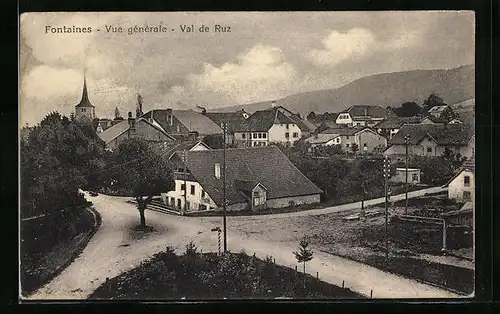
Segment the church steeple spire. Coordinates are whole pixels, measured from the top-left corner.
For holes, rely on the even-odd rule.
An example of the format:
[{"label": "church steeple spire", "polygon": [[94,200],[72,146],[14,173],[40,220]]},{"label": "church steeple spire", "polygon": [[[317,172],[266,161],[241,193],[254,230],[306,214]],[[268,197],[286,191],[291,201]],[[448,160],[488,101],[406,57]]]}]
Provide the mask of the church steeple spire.
[{"label": "church steeple spire", "polygon": [[86,80],[86,72],[85,70],[84,79],[83,88],[81,100],[77,107],[94,107],[91,103],[88,97],[88,94]]}]

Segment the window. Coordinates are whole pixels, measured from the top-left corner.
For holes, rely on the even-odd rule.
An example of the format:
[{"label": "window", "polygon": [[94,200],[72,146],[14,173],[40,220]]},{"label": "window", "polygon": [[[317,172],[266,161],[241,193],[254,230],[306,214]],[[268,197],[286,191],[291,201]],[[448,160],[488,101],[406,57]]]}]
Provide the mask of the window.
[{"label": "window", "polygon": [[363,145],[363,150],[366,151],[367,151],[368,147],[367,149],[367,145],[365,142]]},{"label": "window", "polygon": [[170,199],[170,204],[173,208],[175,205],[175,199],[176,198],[172,197]]},{"label": "window", "polygon": [[190,210],[190,202],[188,201],[187,200],[185,208],[186,210]]},{"label": "window", "polygon": [[336,143],[340,143],[340,138],[336,138]]},{"label": "window", "polygon": [[257,137],[257,133],[253,133],[253,138],[256,139]]},{"label": "window", "polygon": [[427,151],[428,153],[432,153],[432,147],[427,147]]},{"label": "window", "polygon": [[349,139],[349,136],[346,136],[346,139]]},{"label": "window", "polygon": [[266,139],[267,138],[267,134],[265,133],[263,133],[263,138]]},{"label": "window", "polygon": [[294,138],[297,138],[298,136],[298,132],[294,132],[293,135]]},{"label": "window", "polygon": [[215,163],[214,168],[214,174],[217,179],[219,179],[221,174],[220,164],[219,163]]},{"label": "window", "polygon": [[289,129],[289,124],[286,124],[286,129]]},{"label": "window", "polygon": [[181,201],[182,203],[181,199],[177,199],[177,207],[180,211],[181,207]]},{"label": "window", "polygon": [[286,132],[285,134],[285,138],[289,138],[289,132]]},{"label": "window", "polygon": [[242,133],[242,138],[245,139],[246,134],[244,133]]},{"label": "window", "polygon": [[181,191],[187,190],[186,189],[186,185],[185,184],[181,184]]},{"label": "window", "polygon": [[261,139],[262,137],[262,133],[258,133],[258,138]]},{"label": "window", "polygon": [[190,193],[191,195],[195,195],[195,185],[191,185],[190,188]]},{"label": "window", "polygon": [[201,197],[204,198],[205,198],[205,192],[203,189],[201,192]]},{"label": "window", "polygon": [[463,199],[466,200],[470,200],[471,198],[471,192],[469,191],[463,191]]},{"label": "window", "polygon": [[468,176],[464,176],[464,186],[470,186],[470,177]]},{"label": "window", "polygon": [[350,146],[350,144],[348,143],[346,143],[346,148],[349,148]]},{"label": "window", "polygon": [[412,181],[418,181],[418,174],[412,174]]},{"label": "window", "polygon": [[167,124],[169,125],[173,125],[173,120],[172,115],[167,115]]}]

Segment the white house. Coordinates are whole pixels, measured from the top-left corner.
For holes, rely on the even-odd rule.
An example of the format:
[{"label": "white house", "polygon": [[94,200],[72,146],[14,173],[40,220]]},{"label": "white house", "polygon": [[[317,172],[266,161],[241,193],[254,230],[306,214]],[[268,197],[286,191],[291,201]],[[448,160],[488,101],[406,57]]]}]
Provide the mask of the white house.
[{"label": "white house", "polygon": [[[408,183],[413,184],[418,184],[420,183],[421,171],[420,169],[410,168],[408,168]],[[401,183],[405,183],[406,181],[406,168],[396,168],[396,174],[392,177],[390,179],[391,182]]]},{"label": "white house", "polygon": [[[352,151],[353,144],[356,144],[359,152],[370,153],[377,149],[384,149],[387,145],[387,139],[370,128],[366,127],[359,127],[351,128],[344,127],[340,128],[332,128],[325,130],[319,134],[326,138],[326,135],[336,135],[328,142],[337,145],[341,145],[341,147],[344,151],[348,152]],[[314,141],[314,135],[307,140]],[[319,143],[315,145],[324,145]]]},{"label": "white house", "polygon": [[475,150],[475,131],[473,125],[463,124],[453,124],[449,125],[437,124],[405,124],[393,138],[388,143],[388,147],[384,154],[390,156],[404,156],[406,153],[406,147],[405,136],[409,136],[408,143],[408,153],[423,156],[441,156],[447,149],[452,152],[461,154],[462,156],[469,157],[473,155]]},{"label": "white house", "polygon": [[393,115],[390,111],[379,106],[359,105],[355,105],[350,107],[344,111],[339,113],[335,122],[335,123],[348,126],[350,127],[354,126],[363,127],[371,127],[378,123],[387,117]]},{"label": "white house", "polygon": [[[272,146],[250,149],[240,148],[226,149],[226,190],[227,210],[231,211],[246,210],[257,210],[267,208],[278,208],[298,205],[319,203],[322,191],[300,172],[277,147]],[[223,182],[223,149],[216,150],[177,152],[171,159],[175,169],[175,190],[162,194],[163,201],[168,205],[179,210],[192,211],[199,211],[215,209],[220,210],[223,206],[224,193]]]},{"label": "white house", "polygon": [[448,198],[456,200],[456,201],[465,203],[465,202],[474,200],[475,188],[475,156],[470,157],[445,186],[449,187],[448,188]]},{"label": "white house", "polygon": [[339,134],[325,134],[319,133],[321,134],[316,134],[309,137],[304,140],[311,145],[310,147],[311,149],[318,146],[325,146],[340,145],[341,143],[341,135]]},{"label": "white house", "polygon": [[299,139],[304,136],[308,136],[311,132],[310,127],[302,119],[285,108],[281,106],[274,106],[266,110],[257,111],[247,118],[244,123],[240,125],[234,131],[234,143],[239,147],[255,147],[266,146],[270,143],[279,143],[287,146],[291,146]]}]

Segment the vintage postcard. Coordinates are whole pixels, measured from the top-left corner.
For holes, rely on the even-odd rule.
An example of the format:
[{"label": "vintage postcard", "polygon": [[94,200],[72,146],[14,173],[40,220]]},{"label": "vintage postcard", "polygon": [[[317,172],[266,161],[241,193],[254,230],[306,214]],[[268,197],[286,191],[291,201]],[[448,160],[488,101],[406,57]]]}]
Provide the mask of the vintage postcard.
[{"label": "vintage postcard", "polygon": [[303,299],[460,298],[474,296],[475,130],[475,14],[471,11],[338,12],[121,12],[25,13],[20,16],[20,104],[19,108],[20,176],[20,300],[126,300]]}]

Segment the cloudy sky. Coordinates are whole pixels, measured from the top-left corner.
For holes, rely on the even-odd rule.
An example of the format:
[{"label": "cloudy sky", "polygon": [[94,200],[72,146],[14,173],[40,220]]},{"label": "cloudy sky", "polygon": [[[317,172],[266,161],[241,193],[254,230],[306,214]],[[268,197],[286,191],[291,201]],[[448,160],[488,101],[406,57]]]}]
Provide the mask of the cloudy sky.
[{"label": "cloudy sky", "polygon": [[[96,107],[98,117],[112,117],[116,106],[125,117],[128,111],[134,111],[137,92],[144,97],[144,111],[156,108],[192,108],[198,105],[210,108],[276,99],[295,93],[339,87],[353,80],[370,74],[419,69],[436,69],[451,68],[474,63],[474,13],[465,12],[341,12],[179,13],[30,13],[21,15],[20,48],[20,124],[36,124],[53,109],[69,116],[80,99],[85,70],[90,100]],[[46,26],[59,27],[92,27],[92,33],[46,33]],[[159,26],[167,26],[168,32],[127,34],[128,28],[135,26]],[[211,28],[209,33],[182,33],[179,25],[193,25],[197,30],[202,24]],[[230,33],[213,32],[216,24],[232,27]],[[123,33],[108,33],[105,26],[122,27]]]}]

